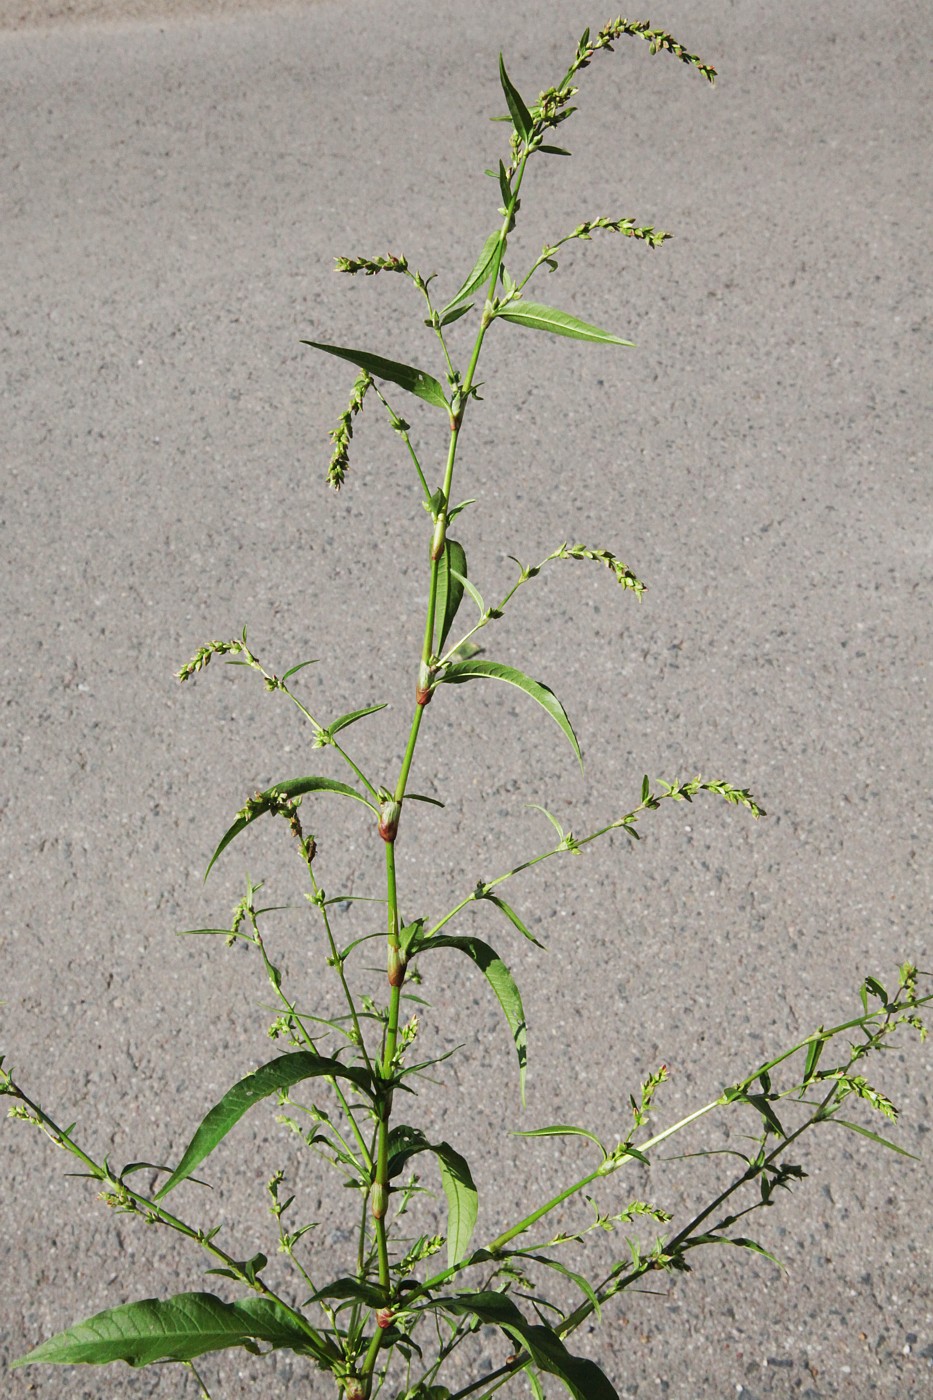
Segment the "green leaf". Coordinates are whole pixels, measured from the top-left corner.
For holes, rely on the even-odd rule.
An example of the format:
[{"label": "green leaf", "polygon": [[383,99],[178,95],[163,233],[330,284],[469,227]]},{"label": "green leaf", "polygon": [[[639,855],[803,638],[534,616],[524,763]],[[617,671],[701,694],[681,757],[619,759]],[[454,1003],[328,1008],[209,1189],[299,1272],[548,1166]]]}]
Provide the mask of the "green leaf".
[{"label": "green leaf", "polygon": [[601,1368],[592,1361],[572,1355],[557,1334],[549,1326],[529,1324],[513,1301],[503,1294],[487,1291],[436,1300],[444,1311],[457,1315],[472,1314],[485,1323],[499,1327],[528,1351],[530,1357],[539,1369],[558,1377],[575,1400],[619,1400],[618,1393]]},{"label": "green leaf", "polygon": [[542,152],[560,156],[570,156],[572,153],[567,149],[552,145],[544,144],[537,148]]},{"label": "green leaf", "polygon": [[478,1195],[467,1161],[446,1142],[434,1144],[429,1142],[421,1131],[407,1125],[398,1125],[390,1131],[389,1144],[388,1176],[390,1180],[398,1176],[412,1156],[425,1151],[432,1153],[438,1160],[443,1187],[448,1203],[447,1243],[448,1263],[451,1268],[466,1257],[476,1221],[478,1209]]},{"label": "green leaf", "polygon": [[514,1135],[529,1137],[569,1136],[581,1136],[590,1140],[599,1147],[604,1159],[608,1159],[609,1155],[604,1145],[596,1135],[589,1130],[573,1125],[557,1124],[533,1130],[515,1130]]},{"label": "green leaf", "polygon": [[720,1244],[745,1249],[765,1257],[784,1272],[786,1268],[780,1259],[757,1242],[747,1237],[732,1237],[710,1233],[694,1236],[686,1247],[691,1248],[709,1244]]},{"label": "green leaf", "polygon": [[510,1257],[526,1257],[559,1273],[577,1285],[580,1290],[591,1304],[598,1320],[601,1320],[601,1308],[597,1294],[587,1279],[576,1271],[572,1270],[557,1260],[533,1251],[516,1251],[510,1253]]},{"label": "green leaf", "polygon": [[122,1360],[132,1367],[141,1367],[160,1361],[188,1361],[206,1353],[258,1342],[302,1352],[319,1353],[311,1338],[280,1304],[265,1298],[249,1298],[231,1305],[206,1292],[182,1293],[166,1300],[146,1299],[105,1310],[43,1342],[30,1353],[12,1362],[12,1367],[36,1363],[100,1365]]},{"label": "green leaf", "polygon": [[486,611],[485,603],[481,595],[478,590],[466,576],[452,571],[463,588],[469,595],[478,608],[481,617],[485,615]]},{"label": "green leaf", "polygon": [[512,192],[505,166],[500,158],[498,166],[498,180],[504,207],[508,207],[512,196]]},{"label": "green leaf", "polygon": [[301,340],[302,343],[348,361],[371,374],[396,384],[432,405],[447,408],[448,402],[438,381],[424,371],[363,350],[340,347],[310,340]]},{"label": "green leaf", "polygon": [[465,641],[450,652],[450,659],[452,663],[458,663],[468,660],[482,652],[483,648],[471,641]]},{"label": "green leaf", "polygon": [[550,811],[540,804],[530,803],[528,806],[543,813],[557,832],[559,841],[563,841],[565,834],[562,825]]},{"label": "green leaf", "polygon": [[327,733],[332,736],[361,718],[381,710],[387,707],[385,702],[347,713],[341,716],[327,727]]},{"label": "green leaf", "polygon": [[197,1168],[255,1103],[282,1089],[287,1089],[304,1080],[317,1077],[347,1079],[367,1095],[373,1098],[373,1089],[368,1073],[360,1067],[347,1066],[336,1060],[319,1056],[307,1050],[282,1055],[265,1064],[235,1084],[209,1112],[202,1121],[169,1179],[155,1195],[154,1200],[160,1200]]},{"label": "green leaf", "polygon": [[379,1287],[376,1283],[363,1281],[348,1276],[333,1281],[316,1291],[308,1300],[309,1304],[331,1299],[360,1301],[370,1308],[379,1308],[385,1306],[388,1301],[387,1291]]},{"label": "green leaf", "polygon": [[548,306],[519,300],[509,303],[496,313],[497,317],[526,327],[576,339],[603,344],[614,344],[631,347],[635,344],[578,319],[570,314]]},{"label": "green leaf", "polygon": [[518,988],[507,966],[490,946],[480,939],[470,936],[451,936],[438,934],[417,944],[415,951],[419,954],[434,948],[454,948],[468,955],[484,974],[498,1000],[513,1036],[519,1063],[521,1101],[525,1103],[525,1077],[527,1061],[527,1028],[522,1001]]},{"label": "green leaf", "polygon": [[422,917],[402,926],[399,932],[399,947],[402,953],[407,957],[411,948],[423,931],[424,921]]},{"label": "green leaf", "polygon": [[[354,798],[376,812],[376,808],[353,787],[338,780],[317,776],[311,776],[279,782],[259,795],[268,805],[273,793],[279,793],[290,799],[314,791],[329,791]],[[216,861],[229,844],[258,816],[267,808],[258,805],[250,817],[239,816],[223,836],[212,857],[205,872],[206,880]]]},{"label": "green leaf", "polygon": [[452,1267],[466,1256],[475,1226],[478,1210],[478,1195],[466,1160],[445,1142],[430,1146],[430,1150],[437,1157],[444,1191],[448,1202],[447,1245],[448,1265]]},{"label": "green leaf", "polygon": [[562,705],[550,688],[510,666],[480,659],[472,659],[448,666],[441,679],[445,683],[463,683],[472,679],[487,678],[505,681],[523,690],[539,703],[554,720],[568,739],[582,769],[583,765],[582,756],[576,734]]},{"label": "green leaf", "polygon": [[515,911],[506,901],[491,893],[487,893],[480,897],[500,908],[505,915],[524,937],[540,948],[546,948],[529,930]]},{"label": "green leaf", "polygon": [[532,118],[525,103],[509,78],[505,67],[503,57],[500,52],[499,63],[500,80],[515,130],[526,143],[533,129]]},{"label": "green leaf", "polygon": [[641,802],[646,803],[650,795],[650,785],[648,775],[644,775],[641,790]]},{"label": "green leaf", "polygon": [[311,659],[300,663],[290,668],[281,678],[283,682],[288,680],[292,676],[305,667],[317,663],[317,659]]},{"label": "green leaf", "polygon": [[447,514],[448,524],[454,520],[458,514],[462,512],[467,507],[475,503],[477,498],[470,498],[449,509]]},{"label": "green leaf", "polygon": [[489,275],[500,240],[500,231],[497,230],[488,236],[481,252],[471,272],[457,293],[441,312],[442,324],[446,324],[445,317],[457,304],[466,299],[484,282]]},{"label": "green leaf", "polygon": [[804,1082],[807,1083],[813,1078],[826,1041],[823,1037],[818,1037],[812,1041],[808,1049],[804,1072]]},{"label": "green leaf", "polygon": [[461,603],[464,590],[463,580],[467,574],[467,560],[462,546],[454,540],[446,539],[442,556],[438,560],[436,604],[435,611],[435,653],[440,655]]},{"label": "green leaf", "polygon": [[453,310],[442,315],[440,319],[440,325],[442,328],[454,323],[469,312],[472,308],[473,303],[469,303],[457,307]]},{"label": "green leaf", "polygon": [[199,929],[194,929],[178,931],[176,936],[193,936],[208,935],[223,936],[228,938],[232,937],[230,928],[223,929],[217,928],[203,928]]},{"label": "green leaf", "polygon": [[769,1100],[762,1094],[744,1093],[741,1097],[744,1102],[757,1109],[765,1123],[767,1131],[781,1138],[785,1138],[787,1136]]},{"label": "green leaf", "polygon": [[849,1130],[866,1137],[879,1144],[899,1154],[915,1160],[922,1160],[902,1147],[856,1123],[832,1115],[826,1121],[838,1123]]},{"label": "green leaf", "polygon": [[445,808],[445,802],[427,795],[410,792],[406,792],[405,797],[405,801],[414,800],[442,808]]}]

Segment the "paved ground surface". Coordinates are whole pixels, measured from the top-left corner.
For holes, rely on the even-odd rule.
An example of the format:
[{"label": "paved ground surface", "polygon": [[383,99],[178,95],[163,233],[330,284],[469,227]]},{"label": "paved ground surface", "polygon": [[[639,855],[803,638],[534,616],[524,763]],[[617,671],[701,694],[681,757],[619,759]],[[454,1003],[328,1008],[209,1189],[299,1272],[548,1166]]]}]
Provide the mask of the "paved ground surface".
[{"label": "paved ground surface", "polygon": [[[637,350],[602,350],[499,326],[462,454],[461,494],[480,498],[460,527],[477,583],[493,598],[511,581],[510,553],[533,561],[568,537],[617,550],[650,585],[641,608],[596,567],[570,564],[522,592],[487,653],[525,666],[560,692],[584,741],[587,785],[531,703],[470,686],[431,705],[414,781],[449,805],[412,814],[398,849],[406,910],[430,915],[546,841],[541,801],[582,834],[637,802],[642,775],[720,775],[752,787],[770,814],[762,824],[712,802],[657,812],[637,850],[616,842],[512,884],[512,898],[551,951],[541,956],[489,908],[464,924],[494,940],[520,976],[532,1029],[528,1112],[519,1113],[508,1037],[484,985],[426,981],[425,1047],[466,1043],[439,1112],[419,1099],[414,1120],[468,1151],[482,1195],[481,1236],[575,1173],[582,1155],[572,1144],[522,1142],[508,1129],[563,1120],[623,1132],[630,1089],[662,1060],[674,1071],[657,1120],[670,1122],[787,1042],[855,1010],[858,980],[910,958],[929,967],[929,520],[927,295],[929,7],[838,0],[833,5],[658,1],[650,13],[721,69],[720,85],[630,45],[592,67],[567,137],[575,162],[554,160],[528,181],[514,264],[586,216],[630,214],[677,232],[665,251],[597,240],[569,252],[546,297],[639,342]],[[360,760],[391,779],[400,757],[424,601],[424,519],[399,444],[367,409],[350,482],[337,499],[323,485],[330,430],[353,375],[298,345],[301,336],[369,345],[437,369],[412,291],[397,278],[359,284],[330,274],[333,254],[403,252],[452,292],[494,221],[498,194],[481,172],[501,150],[497,52],[532,93],[562,72],[581,29],[604,18],[574,0],[375,3],[281,5],[35,4],[0,4],[3,546],[3,1052],[44,1103],[114,1161],[171,1159],[214,1096],[268,1054],[266,995],[245,951],[173,936],[177,929],[227,921],[247,867],[279,904],[302,902],[276,832],[256,831],[201,885],[208,851],[248,792],[318,764],[294,715],[245,673],[215,669],[184,690],[170,676],[201,642],[249,627],[255,650],[277,669],[314,655],[303,694],[322,716],[387,699],[391,707],[353,731]],[[799,1150],[810,1179],[748,1229],[787,1261],[787,1275],[739,1251],[706,1251],[691,1276],[625,1299],[581,1346],[599,1357],[625,1397],[898,1397],[929,1392],[933,1352],[929,1170],[834,1128]],[[13,1372],[4,1363],[50,1332],[113,1302],[201,1286],[200,1260],[174,1239],[108,1213],[36,1133],[2,1127],[0,1387],[10,1397],[194,1396],[180,1371]],[[209,1222],[245,1219],[230,1248],[274,1250],[261,1186],[277,1166],[304,1195],[322,1255],[346,1238],[325,1201],[321,1172],[258,1110],[217,1155],[210,1200],[193,1188],[178,1205]],[[326,888],[376,893],[373,837],[356,815],[323,798],[316,814]],[[921,1153],[931,1128],[928,1053],[905,1041],[878,1073],[904,1112],[897,1142]],[[285,1358],[269,1373],[245,1356],[204,1367],[214,1396],[330,1394]],[[684,1210],[732,1159],[670,1165],[618,1187]],[[272,937],[303,998],[320,991],[321,951],[296,910]],[[410,421],[437,478],[444,426],[415,403]],[[502,1360],[502,1340],[483,1336],[477,1367]],[[354,911],[340,923],[348,939],[368,926]]]}]

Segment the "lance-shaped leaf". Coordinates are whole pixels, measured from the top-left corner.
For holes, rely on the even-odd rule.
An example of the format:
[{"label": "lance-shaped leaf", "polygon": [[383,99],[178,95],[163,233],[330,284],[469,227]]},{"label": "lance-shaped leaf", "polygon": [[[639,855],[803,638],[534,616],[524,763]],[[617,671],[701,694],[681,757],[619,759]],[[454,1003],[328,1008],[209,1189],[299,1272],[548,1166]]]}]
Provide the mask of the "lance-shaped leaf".
[{"label": "lance-shaped leaf", "polygon": [[604,344],[614,344],[632,347],[634,342],[623,339],[579,319],[569,313],[547,306],[522,300],[511,301],[496,313],[497,317],[526,327],[580,340]]},{"label": "lance-shaped leaf", "polygon": [[153,1199],[160,1200],[197,1168],[252,1106],[272,1094],[308,1079],[318,1077],[347,1079],[369,1097],[373,1097],[373,1087],[366,1071],[360,1067],[345,1065],[335,1059],[323,1057],[307,1051],[298,1051],[277,1057],[236,1083],[208,1113],[195,1132],[178,1165]]},{"label": "lance-shaped leaf", "polygon": [[229,844],[258,816],[268,809],[276,794],[291,799],[316,791],[328,791],[354,798],[376,812],[376,808],[353,787],[338,780],[319,776],[309,776],[280,782],[258,795],[250,804],[248,815],[240,815],[223,836],[210,860],[205,875],[206,879],[216,861]]},{"label": "lance-shaped leaf", "polygon": [[463,597],[465,578],[467,574],[467,563],[465,553],[461,545],[452,539],[447,539],[441,556],[438,561],[435,625],[436,638],[435,653],[440,654],[452,626]]},{"label": "lance-shaped leaf", "polygon": [[786,1272],[785,1266],[779,1258],[765,1248],[758,1242],[746,1237],[731,1237],[714,1233],[706,1233],[693,1236],[684,1248],[693,1248],[713,1244],[720,1244],[738,1248],[742,1248],[765,1257],[777,1266],[781,1270]]},{"label": "lance-shaped leaf", "polygon": [[454,948],[468,955],[484,974],[499,1002],[513,1036],[519,1063],[521,1100],[525,1103],[525,1079],[527,1060],[527,1026],[521,996],[509,969],[492,947],[480,939],[470,936],[450,936],[438,934],[417,944],[415,950],[419,954],[434,948]]},{"label": "lance-shaped leaf", "polygon": [[430,375],[421,370],[366,351],[302,339],[302,343],[348,361],[371,374],[396,384],[432,405],[447,408],[448,404],[440,383]]},{"label": "lance-shaped leaf", "polygon": [[491,274],[492,265],[500,240],[500,231],[496,230],[486,239],[481,252],[472,270],[457,293],[448,303],[441,313],[442,319],[461,302],[466,300]]},{"label": "lance-shaped leaf", "polygon": [[362,718],[386,708],[386,702],[349,712],[341,716],[327,727],[326,732],[331,736]]},{"label": "lance-shaped leaf", "polygon": [[574,1125],[562,1124],[556,1124],[532,1130],[515,1130],[514,1135],[526,1137],[571,1136],[579,1136],[590,1140],[598,1146],[605,1161],[610,1155],[602,1142],[595,1134],[588,1130]]},{"label": "lance-shaped leaf", "polygon": [[486,612],[486,606],[481,594],[468,577],[462,574],[457,573],[456,577],[463,588],[473,600],[477,607],[481,618],[483,618]]},{"label": "lance-shaped leaf", "polygon": [[490,893],[486,893],[481,895],[477,895],[477,899],[482,899],[491,903],[500,909],[519,932],[527,939],[540,948],[544,949],[545,945],[538,940],[530,931],[514,909],[502,898]]},{"label": "lance-shaped leaf", "polygon": [[524,101],[507,74],[502,54],[500,52],[499,63],[500,80],[515,130],[523,140],[527,141],[531,134],[533,126],[532,118]]},{"label": "lance-shaped leaf", "polygon": [[43,1342],[29,1354],[12,1362],[13,1367],[36,1363],[101,1365],[121,1360],[134,1368],[162,1361],[183,1362],[210,1352],[262,1342],[271,1346],[322,1355],[314,1340],[281,1305],[267,1298],[250,1298],[231,1304],[203,1291],[176,1295],[166,1300],[146,1299],[105,1310]]},{"label": "lance-shaped leaf", "polygon": [[443,1187],[448,1204],[447,1237],[448,1262],[451,1267],[466,1257],[476,1222],[478,1209],[478,1195],[467,1161],[446,1142],[430,1143],[418,1129],[405,1125],[399,1125],[390,1132],[389,1145],[388,1175],[391,1180],[400,1173],[412,1156],[425,1151],[432,1153],[437,1158]]},{"label": "lance-shaped leaf", "polygon": [[504,208],[508,208],[512,195],[512,190],[510,180],[503,161],[500,158],[498,166],[498,178],[500,190]]},{"label": "lance-shaped leaf", "polygon": [[444,1311],[455,1315],[472,1314],[485,1323],[497,1326],[523,1347],[539,1369],[558,1378],[575,1400],[619,1400],[618,1393],[606,1375],[596,1363],[570,1354],[556,1332],[547,1326],[530,1324],[510,1298],[500,1293],[487,1291],[453,1298],[438,1299],[437,1303]]},{"label": "lance-shaped leaf", "polygon": [[552,1269],[576,1284],[592,1306],[598,1320],[601,1320],[601,1309],[598,1297],[593,1287],[584,1276],[566,1266],[559,1261],[532,1250],[524,1251],[509,1251],[509,1258],[526,1258]]},{"label": "lance-shaped leaf", "polygon": [[583,762],[578,740],[564,708],[550,688],[513,667],[481,659],[473,659],[448,665],[441,679],[446,683],[463,683],[473,679],[488,678],[507,682],[523,690],[539,703],[558,725],[569,741],[582,770]]},{"label": "lance-shaped leaf", "polygon": [[921,1160],[915,1155],[884,1137],[854,1122],[842,1119],[834,1114],[827,1119],[828,1122],[834,1122],[891,1150],[914,1160]]}]

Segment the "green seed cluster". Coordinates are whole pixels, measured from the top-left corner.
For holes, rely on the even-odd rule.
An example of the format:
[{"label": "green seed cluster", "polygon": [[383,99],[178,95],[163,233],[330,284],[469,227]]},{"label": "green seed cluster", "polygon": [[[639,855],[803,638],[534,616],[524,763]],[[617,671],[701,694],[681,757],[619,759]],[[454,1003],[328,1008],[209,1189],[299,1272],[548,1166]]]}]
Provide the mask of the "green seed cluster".
[{"label": "green seed cluster", "polygon": [[376,275],[381,272],[386,271],[408,273],[408,264],[405,256],[389,255],[375,259],[339,257],[335,258],[335,271],[347,273],[352,275],[361,272],[368,276]]},{"label": "green seed cluster", "polygon": [[581,41],[572,73],[587,66],[594,53],[601,48],[612,52],[613,41],[626,36],[641,38],[648,43],[652,54],[666,52],[692,66],[712,84],[717,76],[716,69],[704,63],[677,41],[667,31],[652,28],[648,21],[630,21],[620,17],[607,23],[594,39],[589,41],[588,30]]},{"label": "green seed cluster", "polygon": [[589,240],[593,231],[600,229],[615,231],[626,236],[642,240],[652,247],[657,247],[674,236],[668,232],[656,229],[652,226],[638,226],[633,218],[622,218],[615,220],[603,217],[584,222],[575,229],[571,237]]},{"label": "green seed cluster", "polygon": [[330,435],[334,445],[334,450],[328,470],[328,481],[335,491],[339,491],[345,478],[349,465],[349,445],[353,435],[353,418],[362,410],[364,398],[373,381],[368,372],[362,371],[354,383],[348,407],[341,416],[336,427]]},{"label": "green seed cluster", "polygon": [[176,674],[178,681],[183,682],[207,666],[214,655],[226,655],[232,653],[243,653],[248,651],[243,642],[235,640],[231,641],[224,641],[212,640],[197,650],[191,660],[181,667]]},{"label": "green seed cluster", "polygon": [[551,557],[558,558],[586,559],[602,563],[613,572],[620,586],[632,590],[639,598],[646,590],[646,585],[620,560],[608,550],[600,549],[591,549],[579,544],[569,546],[565,544]]}]

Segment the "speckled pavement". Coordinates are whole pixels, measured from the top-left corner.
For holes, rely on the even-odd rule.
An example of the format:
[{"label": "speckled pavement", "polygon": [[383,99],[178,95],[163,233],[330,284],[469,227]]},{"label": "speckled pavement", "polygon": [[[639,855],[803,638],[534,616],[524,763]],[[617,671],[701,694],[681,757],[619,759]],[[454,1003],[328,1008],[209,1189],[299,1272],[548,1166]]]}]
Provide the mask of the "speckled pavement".
[{"label": "speckled pavement", "polygon": [[[613,1139],[628,1126],[628,1094],[662,1061],[671,1067],[656,1123],[671,1122],[795,1039],[856,1012],[862,976],[892,977],[904,958],[930,967],[930,746],[929,203],[928,6],[841,0],[828,4],[658,0],[645,11],[721,71],[718,85],[631,42],[589,68],[566,139],[575,160],[545,162],[525,187],[514,264],[586,217],[630,215],[677,234],[660,252],[608,237],[568,249],[546,298],[638,343],[608,350],[495,326],[461,451],[459,494],[480,501],[457,522],[475,582],[491,600],[512,582],[511,554],[535,561],[567,538],[615,550],[649,585],[641,606],[596,565],[567,563],[521,591],[486,653],[527,669],[558,691],[583,741],[586,782],[550,721],[520,694],[473,686],[441,693],[427,712],[412,782],[448,806],[411,811],[398,845],[404,909],[430,916],[547,842],[542,802],[581,835],[637,804],[642,777],[709,775],[751,787],[769,814],[760,824],[712,799],[647,815],[637,848],[616,839],[512,882],[510,899],[550,951],[541,955],[489,907],[462,923],[495,943],[520,981],[530,1024],[528,1109],[521,1113],[509,1035],[485,984],[440,957],[422,985],[425,1052],[466,1045],[410,1112],[469,1156],[480,1192],[480,1239],[584,1169],[591,1157],[573,1141],[516,1139],[509,1130],[569,1120]],[[497,53],[531,94],[562,74],[581,30],[606,18],[578,0],[239,5],[0,3],[0,409],[3,719],[0,821],[4,875],[0,1052],[45,1106],[113,1162],[174,1160],[203,1111],[250,1067],[270,1057],[268,991],[245,950],[175,932],[228,921],[247,870],[282,905],[270,937],[302,998],[321,991],[322,953],[280,832],[256,828],[200,879],[214,843],[254,789],[338,760],[310,750],[298,716],[249,673],[215,667],[183,689],[171,675],[202,641],[241,632],[277,672],[312,655],[301,694],[326,719],[363,704],[390,703],[352,732],[361,761],[394,780],[404,741],[425,599],[425,527],[410,466],[375,411],[358,420],[350,478],[338,498],[323,484],[332,429],[354,372],[299,345],[301,337],[369,346],[439,371],[415,295],[401,280],[333,277],[334,255],[402,253],[453,293],[493,224],[499,194],[482,173],[502,149]],[[620,1300],[577,1346],[600,1359],[623,1397],[890,1400],[929,1394],[933,1361],[930,1169],[831,1127],[800,1144],[808,1179],[747,1227],[788,1269],[736,1250],[697,1252],[694,1271]],[[0,1393],[9,1400],[195,1396],[182,1371],[5,1369],[41,1337],[116,1302],[215,1285],[184,1240],[107,1211],[66,1160],[24,1124],[0,1127]],[[230,1247],[276,1253],[263,1182],[280,1166],[317,1221],[313,1258],[325,1267],[347,1241],[321,1166],[276,1125],[272,1109],[242,1122],[209,1165],[213,1192],[179,1187],[177,1205],[205,1224],[241,1220]],[[378,838],[360,813],[323,797],[313,811],[327,890],[378,894]],[[285,1355],[264,1366],[244,1353],[203,1365],[213,1398],[332,1396],[324,1377]],[[902,1111],[897,1143],[929,1158],[929,1050],[905,1038],[874,1074]],[[617,1176],[603,1206],[641,1196],[683,1211],[733,1158]],[[444,424],[413,400],[411,426],[438,478]],[[478,1340],[476,1371],[502,1363],[507,1344],[492,1331]],[[348,940],[368,927],[354,904],[340,924]]]}]

